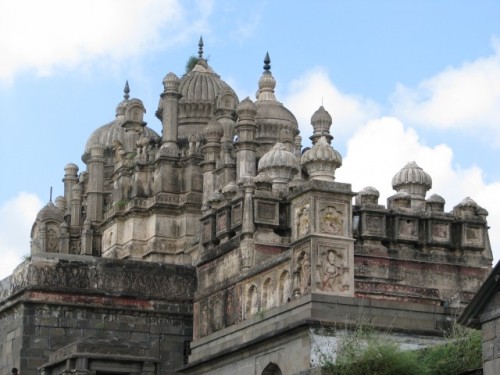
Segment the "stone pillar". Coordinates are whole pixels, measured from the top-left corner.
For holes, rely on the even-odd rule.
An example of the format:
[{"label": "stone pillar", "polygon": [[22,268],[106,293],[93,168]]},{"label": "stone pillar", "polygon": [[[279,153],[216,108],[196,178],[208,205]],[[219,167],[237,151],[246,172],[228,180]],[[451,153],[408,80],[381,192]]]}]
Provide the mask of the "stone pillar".
[{"label": "stone pillar", "polygon": [[88,167],[89,176],[87,192],[87,218],[92,221],[90,222],[101,221],[103,217],[104,173],[104,146],[100,145],[90,148],[90,156],[87,163]]},{"label": "stone pillar", "polygon": [[244,191],[244,204],[243,209],[242,232],[242,237],[240,245],[241,257],[241,269],[247,269],[253,265],[254,247],[255,249],[253,236],[255,231],[253,208],[253,197],[255,189],[255,185],[252,177],[244,177],[241,181]]},{"label": "stone pillar", "polygon": [[78,166],[71,163],[66,165],[64,169],[65,173],[63,180],[64,186],[64,197],[66,200],[66,210],[70,212],[71,208],[72,190],[73,186],[78,183]]},{"label": "stone pillar", "polygon": [[92,255],[92,246],[93,236],[91,225],[91,223],[88,217],[87,218],[84,223],[82,233],[81,240],[82,238],[81,253],[83,255]]},{"label": "stone pillar", "polygon": [[215,176],[214,172],[220,151],[220,139],[223,135],[223,131],[222,127],[214,117],[208,124],[205,132],[205,136],[207,143],[201,148],[204,156],[204,160],[201,164],[203,175],[203,205],[205,206],[208,198],[215,190]]},{"label": "stone pillar", "polygon": [[180,83],[179,78],[173,73],[168,73],[163,80],[164,91],[160,96],[160,107],[158,112],[161,116],[163,130],[162,141],[162,148],[166,148],[176,152],[178,151],[177,139],[178,135],[178,106],[181,95],[178,90]]},{"label": "stone pillar", "polygon": [[63,254],[68,254],[69,252],[69,239],[70,241],[68,230],[68,226],[66,222],[63,222],[60,226],[59,248],[59,252]]},{"label": "stone pillar", "polygon": [[221,186],[225,186],[232,181],[236,181],[236,166],[234,158],[232,154],[234,149],[233,145],[233,141],[235,129],[234,110],[222,109],[218,109],[215,114],[219,123],[222,125],[223,131],[223,135],[221,141],[221,146],[222,150],[220,156],[221,159],[219,164],[222,169],[222,177]]},{"label": "stone pillar", "polygon": [[81,188],[79,184],[75,184],[72,189],[70,207],[71,222],[70,223],[71,226],[79,226],[81,225],[80,221],[81,217]]},{"label": "stone pillar", "polygon": [[238,136],[237,149],[237,178],[256,175],[256,145],[255,138],[257,127],[255,120],[257,109],[256,105],[247,97],[237,106],[238,121],[235,127]]}]

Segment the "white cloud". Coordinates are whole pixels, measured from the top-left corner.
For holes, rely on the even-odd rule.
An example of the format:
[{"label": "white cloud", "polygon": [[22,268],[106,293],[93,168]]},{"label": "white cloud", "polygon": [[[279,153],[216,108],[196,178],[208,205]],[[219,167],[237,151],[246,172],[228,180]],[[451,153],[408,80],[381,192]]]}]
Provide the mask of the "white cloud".
[{"label": "white cloud", "polygon": [[30,254],[30,232],[37,213],[42,206],[42,203],[36,195],[28,193],[22,192],[13,198],[4,202],[0,207],[0,252],[2,260],[0,267],[0,279],[2,279],[10,274],[17,265],[22,261],[22,256]]},{"label": "white cloud", "polygon": [[371,118],[377,117],[379,113],[378,105],[371,101],[359,96],[342,93],[333,83],[324,68],[318,67],[308,72],[291,83],[289,89],[290,95],[285,98],[284,102],[287,107],[292,110],[298,121],[304,144],[308,135],[312,134],[311,118],[314,113],[322,104],[333,118],[333,124],[331,130],[332,135],[341,134],[348,134],[360,126],[364,124]]},{"label": "white cloud", "polygon": [[61,67],[73,67],[90,62],[102,62],[132,57],[159,47],[180,42],[207,29],[208,18],[212,11],[213,5],[211,1],[199,1],[189,7],[189,11],[183,8],[178,0],[43,0],[11,0],[0,2],[0,48],[2,55],[0,62],[0,80],[10,81],[21,71],[33,69],[39,74],[49,74],[55,69]]},{"label": "white cloud", "polygon": [[494,52],[491,56],[464,63],[459,67],[449,67],[432,77],[421,82],[414,88],[405,87],[402,83],[398,85],[392,98],[394,114],[406,122],[418,126],[426,126],[447,129],[454,128],[467,129],[487,129],[494,135],[497,145],[500,144],[500,47],[499,42],[493,42]]},{"label": "white cloud", "polygon": [[381,192],[380,204],[386,205],[386,198],[394,193],[391,185],[392,177],[409,161],[415,161],[432,177],[433,185],[427,196],[435,193],[444,197],[447,203],[445,208],[448,212],[465,197],[469,196],[483,207],[491,210],[487,220],[491,228],[489,232],[495,260],[500,259],[500,232],[496,229],[500,227],[500,212],[494,204],[500,194],[500,182],[485,183],[481,169],[476,166],[463,169],[455,164],[453,160],[453,152],[450,146],[442,144],[430,147],[423,144],[416,131],[411,128],[405,127],[401,121],[392,117],[383,117],[369,122],[355,132],[348,142],[348,146],[343,165],[336,173],[336,180],[340,182],[348,182],[353,184],[353,190],[358,191],[367,186],[373,186]]}]

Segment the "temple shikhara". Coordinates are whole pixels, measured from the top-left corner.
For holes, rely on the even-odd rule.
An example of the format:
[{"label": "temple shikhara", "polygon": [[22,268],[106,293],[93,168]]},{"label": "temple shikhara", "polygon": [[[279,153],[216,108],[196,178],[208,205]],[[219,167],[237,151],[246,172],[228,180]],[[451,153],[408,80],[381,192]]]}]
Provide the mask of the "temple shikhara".
[{"label": "temple shikhara", "polygon": [[140,99],[132,98],[127,82],[113,120],[91,133],[83,149],[83,169],[70,162],[63,170],[64,195],[48,203],[38,214],[31,231],[31,255],[0,283],[0,372],[6,374],[16,366],[22,375],[185,374],[313,374],[321,364],[320,351],[336,342],[338,328],[355,327],[362,319],[381,329],[390,328],[393,338],[416,348],[439,342],[446,327],[469,302],[491,269],[492,255],[488,238],[487,211],[467,197],[446,213],[444,197],[428,194],[433,179],[414,161],[402,160],[391,181],[373,181],[373,186],[393,183],[394,193],[384,205],[375,186],[353,191],[348,181],[336,181],[335,171],[342,166],[342,156],[335,149],[331,115],[336,109],[319,107],[311,116],[311,147],[303,148],[296,116],[277,99],[269,55],[265,55],[263,73],[255,73],[257,97],[241,99],[206,61],[201,40],[195,66],[182,77],[168,72],[159,86],[158,133],[144,122],[145,107]]}]

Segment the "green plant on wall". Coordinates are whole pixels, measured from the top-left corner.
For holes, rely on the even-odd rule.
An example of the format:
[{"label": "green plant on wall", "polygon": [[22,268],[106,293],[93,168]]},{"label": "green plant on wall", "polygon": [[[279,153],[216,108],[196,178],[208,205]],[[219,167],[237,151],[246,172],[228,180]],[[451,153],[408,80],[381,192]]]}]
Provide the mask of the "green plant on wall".
[{"label": "green plant on wall", "polygon": [[388,335],[378,333],[369,325],[360,325],[353,331],[348,332],[340,337],[334,353],[320,353],[321,365],[328,374],[335,375],[397,375],[401,374],[412,375],[456,375],[468,370],[480,368],[482,363],[481,354],[481,335],[479,331],[469,329],[459,326],[454,326],[446,336],[447,340],[444,344],[437,345],[421,350],[403,350],[399,344],[390,341]]}]

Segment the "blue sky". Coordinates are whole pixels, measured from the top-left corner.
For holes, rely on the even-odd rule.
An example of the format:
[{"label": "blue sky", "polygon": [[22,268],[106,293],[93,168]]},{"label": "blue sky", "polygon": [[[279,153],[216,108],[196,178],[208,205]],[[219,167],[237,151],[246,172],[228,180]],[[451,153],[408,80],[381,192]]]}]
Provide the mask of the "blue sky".
[{"label": "blue sky", "polygon": [[447,201],[446,210],[450,210],[466,196],[470,196],[489,211],[490,235],[496,260],[500,259],[500,170],[497,166],[500,153],[500,1],[281,1],[79,0],[0,0],[0,130],[0,159],[2,176],[0,186],[0,252],[4,260],[0,266],[0,277],[9,274],[24,254],[28,254],[30,230],[37,211],[48,201],[50,185],[54,187],[54,197],[62,194],[63,167],[70,161],[84,167],[80,159],[86,140],[94,129],[113,119],[116,105],[121,99],[125,80],[129,80],[132,96],[142,99],[147,109],[146,122],[159,133],[161,124],[154,116],[162,86],[162,78],[170,71],[182,76],[188,56],[197,54],[199,36],[203,34],[205,54],[214,70],[235,89],[241,100],[247,96],[254,98],[266,51],[270,53],[273,74],[277,81],[277,97],[297,116],[305,146],[311,133],[310,117],[322,103],[333,117],[334,146],[344,156],[344,166],[337,171],[337,181],[352,182],[355,191],[371,184],[382,193],[381,204],[391,192],[390,179],[408,161],[414,160],[432,176],[434,185],[430,192],[442,195]]}]

